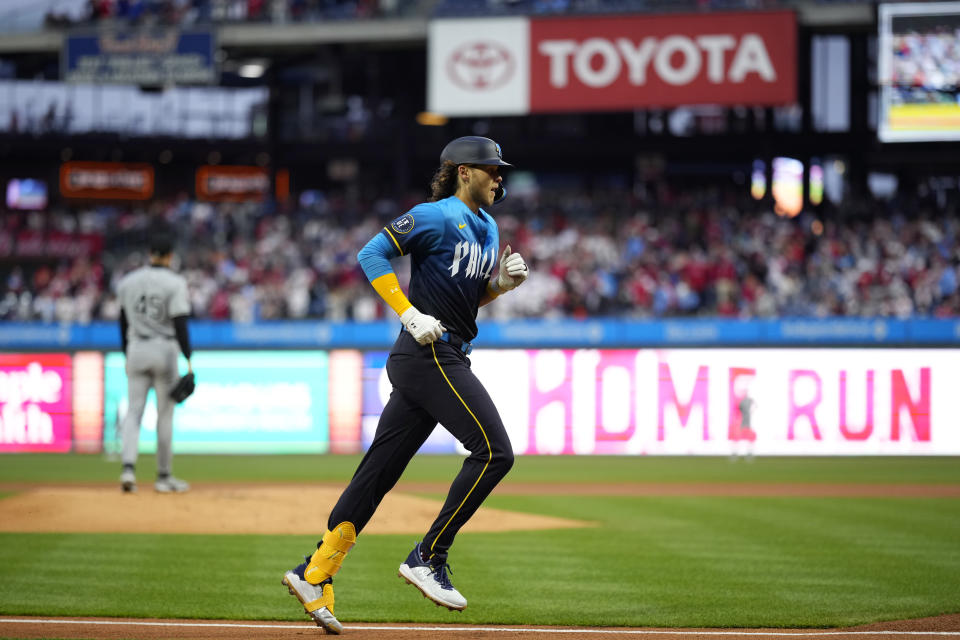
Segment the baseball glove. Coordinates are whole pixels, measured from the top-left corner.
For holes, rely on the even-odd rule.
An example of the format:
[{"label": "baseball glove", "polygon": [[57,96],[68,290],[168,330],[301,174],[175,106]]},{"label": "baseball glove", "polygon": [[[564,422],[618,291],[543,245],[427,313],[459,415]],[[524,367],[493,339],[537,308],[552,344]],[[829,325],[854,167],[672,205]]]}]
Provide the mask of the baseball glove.
[{"label": "baseball glove", "polygon": [[191,395],[192,395],[196,387],[194,374],[191,372],[181,377],[171,390],[169,396],[178,403],[182,402]]}]

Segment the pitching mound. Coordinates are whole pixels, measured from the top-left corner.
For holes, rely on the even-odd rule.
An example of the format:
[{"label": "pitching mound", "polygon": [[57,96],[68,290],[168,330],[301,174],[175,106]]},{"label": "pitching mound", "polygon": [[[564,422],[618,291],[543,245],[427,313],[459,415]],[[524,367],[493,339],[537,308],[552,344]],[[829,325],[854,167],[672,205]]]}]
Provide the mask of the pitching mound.
[{"label": "pitching mound", "polygon": [[[199,486],[187,493],[175,495],[154,493],[151,485],[142,486],[137,494],[123,494],[116,485],[100,487],[40,487],[0,500],[0,532],[75,532],[230,534],[295,534],[314,535],[325,530],[327,517],[343,488],[310,486]],[[441,507],[441,501],[391,491],[385,498],[364,532],[378,534],[418,534],[428,529]],[[494,532],[582,527],[592,523],[545,516],[510,512],[482,507],[461,531],[468,532]]]}]

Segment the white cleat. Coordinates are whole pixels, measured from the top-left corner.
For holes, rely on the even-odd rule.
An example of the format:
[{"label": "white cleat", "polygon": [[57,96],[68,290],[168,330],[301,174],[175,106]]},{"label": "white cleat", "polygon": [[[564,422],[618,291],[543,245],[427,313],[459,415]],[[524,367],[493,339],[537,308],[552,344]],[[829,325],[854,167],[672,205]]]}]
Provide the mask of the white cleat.
[{"label": "white cleat", "polygon": [[188,491],[190,489],[190,485],[186,482],[172,476],[168,476],[166,477],[157,479],[154,486],[156,492],[161,493],[180,493]]},{"label": "white cleat", "polygon": [[444,558],[438,562],[434,563],[423,561],[420,552],[420,543],[417,543],[405,562],[399,566],[398,575],[408,583],[418,588],[424,596],[439,606],[445,607],[452,611],[461,611],[467,607],[467,600],[453,587],[448,575],[450,568]]},{"label": "white cleat", "polygon": [[343,626],[326,605],[310,610],[310,606],[314,606],[324,598],[324,586],[329,585],[329,589],[326,597],[331,607],[333,601],[332,580],[327,580],[317,585],[311,584],[302,577],[303,568],[307,566],[307,561],[294,569],[286,572],[281,583],[288,587],[289,593],[297,598],[304,606],[306,612],[313,620],[317,626],[321,627],[328,633],[337,635],[343,633]]},{"label": "white cleat", "polygon": [[123,471],[120,477],[122,491],[125,493],[133,493],[137,491],[136,478],[134,471],[128,469]]}]

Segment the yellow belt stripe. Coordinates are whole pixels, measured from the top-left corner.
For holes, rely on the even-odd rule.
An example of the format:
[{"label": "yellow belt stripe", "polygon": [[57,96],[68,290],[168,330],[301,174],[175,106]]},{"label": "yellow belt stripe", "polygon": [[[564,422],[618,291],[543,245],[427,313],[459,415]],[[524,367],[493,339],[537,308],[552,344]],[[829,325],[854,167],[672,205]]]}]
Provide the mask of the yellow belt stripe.
[{"label": "yellow belt stripe", "polygon": [[404,255],[403,251],[396,239],[387,227],[384,227],[384,229],[387,233],[398,249],[400,253],[400,257]]},{"label": "yellow belt stripe", "polygon": [[434,344],[430,343],[434,359],[441,373],[449,386],[479,427],[487,445],[488,451],[488,459],[477,479],[465,497],[431,544],[430,548],[431,552],[436,542],[465,503],[468,498],[479,482],[488,466],[492,460],[492,451],[489,441],[483,428],[480,422],[464,400],[456,390],[445,373],[437,358]]}]

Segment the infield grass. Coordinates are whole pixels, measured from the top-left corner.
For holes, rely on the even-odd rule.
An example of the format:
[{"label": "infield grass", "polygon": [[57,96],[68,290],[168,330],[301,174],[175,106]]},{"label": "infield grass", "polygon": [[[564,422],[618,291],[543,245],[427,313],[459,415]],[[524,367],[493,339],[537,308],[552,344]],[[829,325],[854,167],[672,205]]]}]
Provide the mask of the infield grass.
[{"label": "infield grass", "polygon": [[[342,621],[701,627],[829,627],[960,612],[960,500],[939,498],[673,497],[512,495],[493,493],[486,506],[591,521],[599,526],[581,529],[460,535],[450,557],[454,582],[471,604],[460,614],[436,608],[395,575],[415,540],[412,536],[362,535],[337,578],[337,612]],[[299,603],[280,585],[281,575],[314,547],[316,536],[59,534],[0,534],[0,614],[306,620]],[[959,483],[957,459],[761,459],[750,465],[720,459],[520,458],[509,481],[618,482],[738,482]],[[179,457],[176,471],[191,481],[347,481],[356,457]],[[116,481],[118,464],[93,456],[9,456],[0,458],[0,482],[58,481]],[[449,481],[460,462],[457,458],[417,457],[404,480]],[[312,474],[289,468],[290,463],[311,468]]]}]

